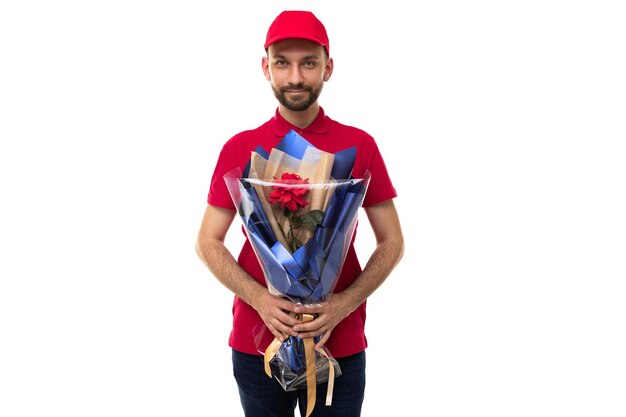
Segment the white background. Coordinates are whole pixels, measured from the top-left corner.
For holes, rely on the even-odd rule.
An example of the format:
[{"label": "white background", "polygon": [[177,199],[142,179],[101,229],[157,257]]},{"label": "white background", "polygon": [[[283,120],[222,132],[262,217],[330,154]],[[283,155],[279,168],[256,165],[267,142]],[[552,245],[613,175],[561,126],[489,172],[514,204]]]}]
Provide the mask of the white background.
[{"label": "white background", "polygon": [[[242,416],[227,345],[232,295],[213,278],[195,255],[194,246],[212,170],[222,143],[240,130],[256,127],[273,115],[276,103],[260,68],[265,30],[282,9],[311,9],[326,23],[336,68],[319,101],[333,119],[365,129],[377,139],[399,193],[396,201],[406,236],[406,256],[385,284],[370,299],[368,311],[368,381],[363,416],[480,417],[545,416],[626,416],[625,260],[626,242],[626,125],[626,15],[615,1],[285,1],[13,1],[0,4],[0,413],[1,417],[36,416]],[[365,219],[359,230],[359,251],[364,261],[374,244]],[[237,252],[241,233],[236,226],[227,243]]]}]

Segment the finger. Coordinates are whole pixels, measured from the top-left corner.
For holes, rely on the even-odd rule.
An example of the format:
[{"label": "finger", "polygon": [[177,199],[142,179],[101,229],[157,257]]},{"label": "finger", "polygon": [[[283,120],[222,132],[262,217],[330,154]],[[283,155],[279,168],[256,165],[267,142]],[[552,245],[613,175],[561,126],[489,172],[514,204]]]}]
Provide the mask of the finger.
[{"label": "finger", "polygon": [[275,317],[284,324],[290,327],[290,328],[302,322],[296,317],[285,312],[281,310],[281,311],[277,313]]},{"label": "finger", "polygon": [[327,333],[324,333],[316,345],[315,344],[315,349],[318,350],[323,350],[325,345],[328,340],[330,336],[330,332],[325,332]]},{"label": "finger", "polygon": [[[293,328],[292,326],[284,323],[279,319],[275,317],[271,321],[271,322],[273,326],[277,331],[281,332],[281,335],[283,338],[288,335],[295,336],[297,335],[297,333]],[[283,341],[282,338],[281,341]]]},{"label": "finger", "polygon": [[280,297],[276,297],[276,301],[277,299],[276,305],[284,311],[295,312],[294,310],[298,307],[298,305],[290,301]]},{"label": "finger", "polygon": [[285,337],[284,337],[283,333],[276,329],[272,323],[268,322],[266,322],[266,326],[274,336],[277,339],[281,341],[281,343],[284,342]]},{"label": "finger", "polygon": [[[297,332],[297,336],[301,338],[307,338],[316,337],[320,335],[322,335],[326,328],[327,327],[316,327],[314,328],[307,328],[299,331],[294,328],[294,332],[295,330]],[[311,323],[307,323],[308,326]]]},{"label": "finger", "polygon": [[[317,331],[321,329],[325,323],[325,320],[315,319],[305,323],[299,321],[293,326],[293,330],[297,332],[302,333],[308,334],[308,333]],[[321,334],[321,331],[317,332]]]}]

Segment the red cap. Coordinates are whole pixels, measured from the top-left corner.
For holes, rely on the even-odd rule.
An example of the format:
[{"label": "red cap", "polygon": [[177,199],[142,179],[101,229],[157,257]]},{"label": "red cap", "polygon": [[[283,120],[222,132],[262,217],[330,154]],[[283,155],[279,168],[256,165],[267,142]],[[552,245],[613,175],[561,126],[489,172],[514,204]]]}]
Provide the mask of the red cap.
[{"label": "red cap", "polygon": [[297,38],[310,40],[320,44],[326,49],[326,53],[329,54],[329,42],[326,30],[321,21],[310,11],[282,11],[275,19],[269,27],[264,47],[266,49],[272,44],[280,40],[291,38]]}]

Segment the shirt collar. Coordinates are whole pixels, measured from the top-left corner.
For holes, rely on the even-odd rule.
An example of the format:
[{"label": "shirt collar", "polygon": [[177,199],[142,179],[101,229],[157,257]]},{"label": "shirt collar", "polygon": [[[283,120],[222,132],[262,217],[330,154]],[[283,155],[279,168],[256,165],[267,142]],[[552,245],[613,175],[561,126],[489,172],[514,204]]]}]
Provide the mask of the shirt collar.
[{"label": "shirt collar", "polygon": [[280,137],[285,136],[290,130],[294,130],[299,134],[305,133],[324,134],[328,132],[329,126],[329,120],[325,115],[323,108],[320,106],[318,114],[312,123],[305,128],[300,128],[291,124],[285,119],[280,114],[277,107],[274,117],[270,120],[270,124],[275,134]]}]

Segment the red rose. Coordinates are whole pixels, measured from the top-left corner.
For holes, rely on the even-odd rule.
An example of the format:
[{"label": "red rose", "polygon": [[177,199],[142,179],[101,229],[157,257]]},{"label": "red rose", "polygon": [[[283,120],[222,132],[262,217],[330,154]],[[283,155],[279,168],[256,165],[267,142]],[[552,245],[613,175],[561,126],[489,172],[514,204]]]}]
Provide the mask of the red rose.
[{"label": "red rose", "polygon": [[270,204],[280,203],[280,207],[293,212],[297,211],[299,208],[307,206],[310,203],[303,197],[308,191],[308,187],[304,186],[297,186],[301,184],[309,184],[308,178],[302,179],[298,174],[283,173],[280,179],[273,178],[279,183],[285,184],[288,186],[273,185],[274,190],[269,197]]}]

